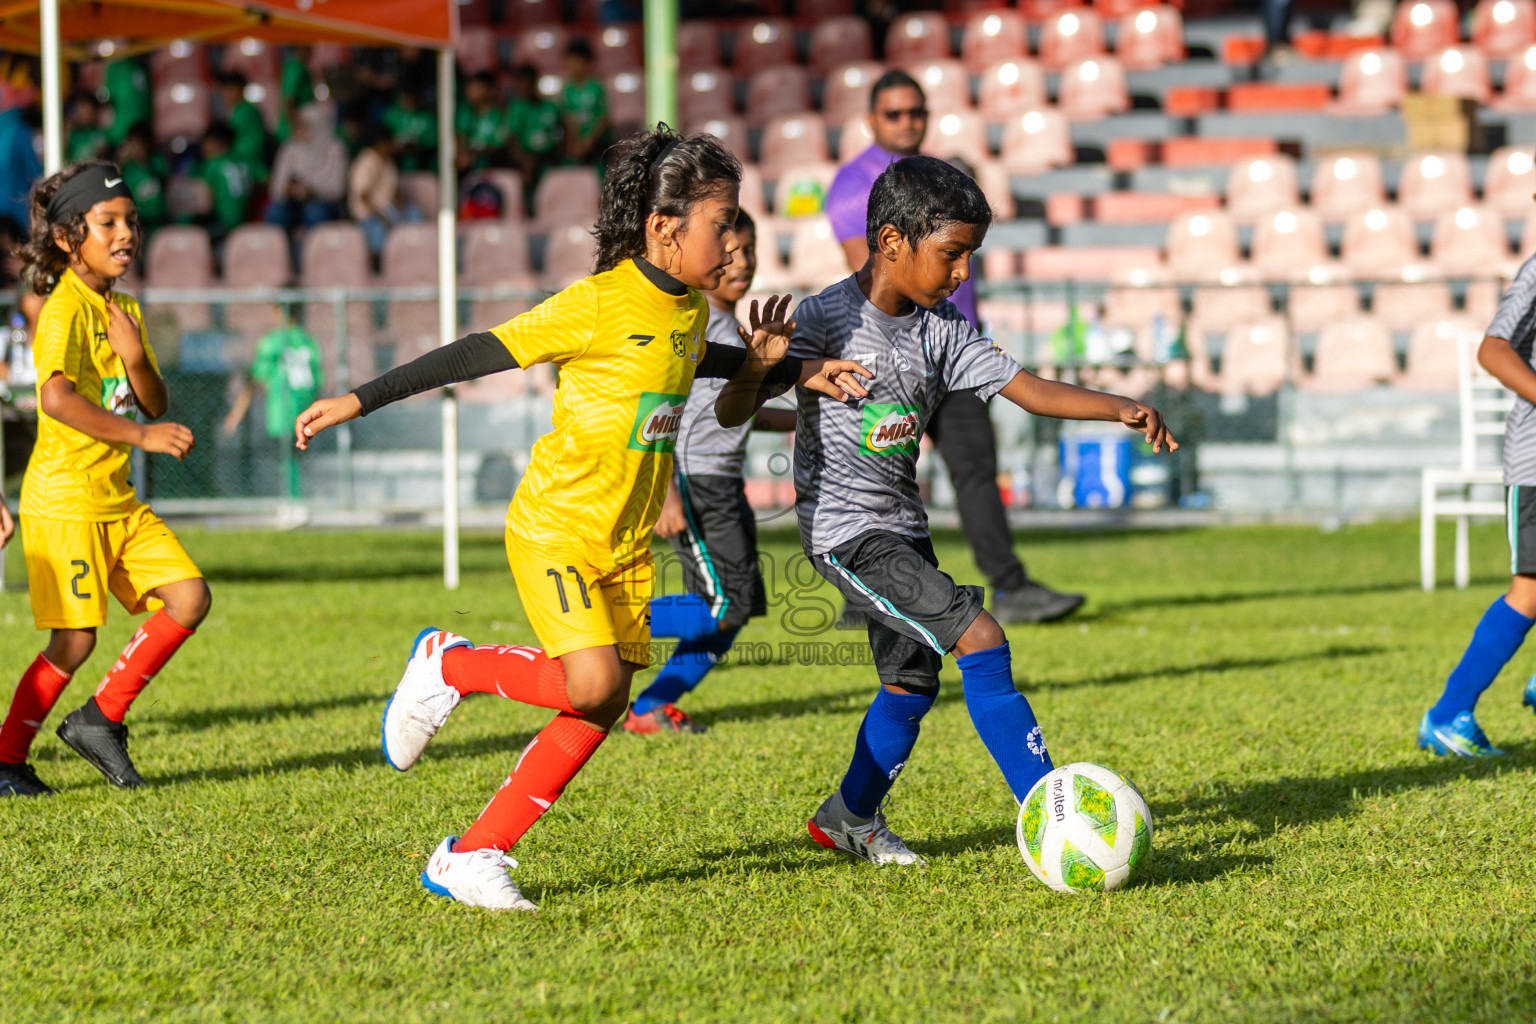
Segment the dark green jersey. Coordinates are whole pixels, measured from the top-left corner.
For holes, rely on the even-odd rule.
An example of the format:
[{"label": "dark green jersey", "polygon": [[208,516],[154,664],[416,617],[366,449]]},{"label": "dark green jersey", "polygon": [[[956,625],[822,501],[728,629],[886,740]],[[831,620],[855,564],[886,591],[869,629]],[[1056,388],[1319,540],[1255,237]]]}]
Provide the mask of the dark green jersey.
[{"label": "dark green jersey", "polygon": [[202,163],[198,170],[198,176],[209,185],[213,196],[213,214],[218,223],[227,229],[231,229],[244,222],[252,191],[252,177],[249,166],[227,154],[208,159]]},{"label": "dark green jersey", "polygon": [[554,149],[559,140],[561,127],[559,108],[553,103],[540,97],[530,101],[519,99],[513,99],[508,112],[508,125],[511,136],[525,153],[544,154]]},{"label": "dark green jersey", "polygon": [[167,203],[164,184],[165,180],[164,168],[139,163],[125,162],[120,165],[125,183],[132,193],[141,223],[147,226],[154,226],[164,223],[167,217]]},{"label": "dark green jersey", "polygon": [[583,138],[590,136],[600,121],[607,115],[606,98],[602,83],[594,78],[581,82],[566,82],[562,88],[560,108],[563,115],[569,118],[576,132]]},{"label": "dark green jersey", "polygon": [[108,158],[111,147],[111,141],[107,131],[99,128],[87,128],[73,127],[68,130],[65,157],[67,164]]},{"label": "dark green jersey", "polygon": [[268,141],[266,124],[260,111],[251,103],[243,100],[230,111],[229,124],[234,138],[229,155],[235,159],[244,162],[258,180],[266,180],[268,168],[267,147]]},{"label": "dark green jersey", "polygon": [[111,140],[114,145],[119,144],[125,139],[130,128],[137,124],[149,122],[151,112],[151,96],[148,77],[141,63],[135,59],[126,59],[111,62],[106,66],[103,83],[109,95],[109,102],[113,111],[113,121],[110,131]]},{"label": "dark green jersey", "polygon": [[[510,138],[508,120],[503,109],[493,107],[478,112],[466,106],[459,109],[456,119],[456,131],[463,138],[465,146],[470,150],[483,152],[497,149],[506,145]],[[490,158],[483,155],[476,158],[474,165],[477,169],[490,165]]]}]

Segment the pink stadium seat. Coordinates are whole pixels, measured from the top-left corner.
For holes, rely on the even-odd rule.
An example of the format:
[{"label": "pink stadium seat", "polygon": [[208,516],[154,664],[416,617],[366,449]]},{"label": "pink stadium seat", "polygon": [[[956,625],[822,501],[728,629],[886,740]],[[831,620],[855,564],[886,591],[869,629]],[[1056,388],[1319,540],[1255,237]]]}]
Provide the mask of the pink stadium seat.
[{"label": "pink stadium seat", "polygon": [[527,231],[519,224],[490,220],[464,222],[460,229],[462,268],[460,277],[463,285],[475,287],[495,286],[524,279],[532,272]]},{"label": "pink stadium seat", "polygon": [[405,172],[400,175],[400,190],[407,202],[415,206],[427,217],[435,216],[439,201],[439,178],[434,172]]},{"label": "pink stadium seat", "polygon": [[1508,215],[1524,215],[1532,209],[1532,198],[1536,193],[1536,165],[1529,147],[1504,146],[1495,151],[1489,158],[1483,190],[1484,204],[1490,209]]},{"label": "pink stadium seat", "polygon": [[744,162],[751,159],[748,141],[748,130],[743,119],[736,116],[717,116],[690,126],[690,131],[697,131],[711,134],[722,140],[738,159]]},{"label": "pink stadium seat", "polygon": [[969,70],[979,72],[999,62],[1025,57],[1027,53],[1027,26],[1022,14],[1007,8],[975,12],[967,19],[962,36],[961,58]]},{"label": "pink stadium seat", "polygon": [[356,223],[330,222],[313,227],[304,238],[301,251],[301,272],[304,285],[312,287],[364,287],[373,284],[368,247],[362,230]]},{"label": "pink stadium seat", "polygon": [[1329,253],[1321,220],[1312,211],[1299,208],[1281,210],[1259,218],[1255,224],[1251,247],[1251,267],[1260,278],[1266,280],[1308,280],[1315,273],[1322,272],[1321,276],[1328,277]]},{"label": "pink stadium seat", "polygon": [[205,180],[184,175],[175,175],[167,182],[165,192],[168,211],[174,219],[189,220],[209,214],[213,208],[213,196],[211,188]]},{"label": "pink stadium seat", "polygon": [[765,197],[764,177],[761,169],[756,164],[744,163],[741,183],[738,195],[738,206],[758,221],[769,215],[769,207]]},{"label": "pink stadium seat", "polygon": [[[1481,279],[1467,282],[1464,298],[1464,309],[1467,315],[1483,327],[1492,321],[1505,289],[1502,281]],[[1531,251],[1522,247],[1521,252]]]},{"label": "pink stadium seat", "polygon": [[1452,315],[1452,296],[1450,286],[1442,281],[1379,283],[1374,290],[1372,306],[1373,314],[1394,331],[1410,331],[1423,322]]},{"label": "pink stadium seat", "polygon": [[1536,41],[1536,0],[1480,0],[1471,14],[1471,39],[1474,46],[1490,57],[1515,56]]},{"label": "pink stadium seat", "polygon": [[1116,55],[1128,69],[1144,70],[1182,61],[1185,55],[1182,16],[1177,8],[1167,3],[1129,11],[1121,17],[1116,38]]},{"label": "pink stadium seat", "polygon": [[[790,280],[788,266],[780,251],[779,240],[782,232],[780,223],[773,217],[766,215],[756,218],[758,239],[757,244],[758,268],[754,280],[754,289],[762,293],[770,293],[790,291],[795,287],[794,282]],[[749,305],[739,307],[744,310],[749,309]]]},{"label": "pink stadium seat", "polygon": [[1158,287],[1117,287],[1105,291],[1101,320],[1107,325],[1138,330],[1150,328],[1158,317],[1175,330],[1183,317],[1182,303],[1177,289]]},{"label": "pink stadium seat", "polygon": [[1390,331],[1384,323],[1374,317],[1359,316],[1324,326],[1319,333],[1312,373],[1302,378],[1298,383],[1307,390],[1317,392],[1353,392],[1365,390],[1392,382],[1397,375],[1397,364]]},{"label": "pink stadium seat", "polygon": [[153,88],[157,93],[175,83],[190,83],[208,86],[211,82],[208,48],[203,44],[178,38],[163,49],[154,51],[150,58],[150,75]]},{"label": "pink stadium seat", "polygon": [[923,61],[942,60],[952,57],[948,24],[942,14],[930,11],[905,14],[895,20],[888,29],[885,41],[885,59],[890,63],[903,66]]},{"label": "pink stadium seat", "polygon": [[793,115],[774,117],[765,126],[761,143],[761,165],[765,176],[771,179],[777,177],[777,172],[784,167],[795,164],[828,162],[831,156],[827,144],[825,123],[819,115],[812,113],[798,113]]},{"label": "pink stadium seat", "polygon": [[794,28],[788,21],[778,18],[764,18],[745,24],[736,32],[733,59],[733,68],[738,76],[748,76],[761,70],[779,65],[793,64],[796,60]]},{"label": "pink stadium seat", "polygon": [[1504,110],[1536,110],[1536,45],[1532,45],[1519,54],[1513,56],[1507,61],[1502,90],[1492,105],[1497,109]]},{"label": "pink stadium seat", "polygon": [[1411,0],[1399,4],[1395,10],[1390,32],[1390,44],[1411,60],[1422,59],[1444,46],[1454,45],[1459,39],[1459,14],[1454,0]]},{"label": "pink stadium seat", "polygon": [[1447,210],[1453,210],[1474,203],[1469,162],[1464,152],[1448,151],[1413,154],[1405,160],[1398,185],[1398,204],[1410,214],[1425,220]]},{"label": "pink stadium seat", "polygon": [[197,140],[206,132],[211,122],[210,91],[206,84],[181,81],[156,90],[153,101],[155,137],[163,142],[179,137]]},{"label": "pink stadium seat", "polygon": [[534,220],[536,224],[548,227],[577,223],[592,224],[597,218],[600,185],[595,171],[591,167],[561,167],[548,170],[539,181],[534,194]]},{"label": "pink stadium seat", "polygon": [[170,226],[159,229],[151,237],[145,251],[145,282],[148,286],[160,288],[201,288],[214,286],[214,266],[208,233],[202,227],[182,226]]},{"label": "pink stadium seat", "polygon": [[864,117],[868,112],[871,87],[884,71],[884,65],[873,62],[844,64],[828,74],[824,81],[822,113],[830,124],[839,124],[852,117]]},{"label": "pink stadium seat", "polygon": [[734,79],[730,72],[718,67],[700,67],[695,70],[679,75],[678,84],[679,113],[685,124],[716,117],[730,116],[734,114]]},{"label": "pink stadium seat", "polygon": [[1170,223],[1165,246],[1167,268],[1177,279],[1184,281],[1212,281],[1230,278],[1230,272],[1241,265],[1236,225],[1224,211],[1209,210],[1181,214]]},{"label": "pink stadium seat", "polygon": [[532,30],[517,35],[513,53],[514,64],[531,64],[542,74],[562,74],[564,54],[570,38],[568,31],[558,24],[543,24]]},{"label": "pink stadium seat", "polygon": [[868,21],[859,17],[834,17],[815,24],[811,30],[809,42],[809,67],[812,75],[826,75],[835,68],[856,61],[872,61],[873,47]]},{"label": "pink stadium seat", "polygon": [[842,248],[838,245],[829,221],[822,216],[796,222],[791,229],[791,241],[788,268],[789,275],[795,283],[806,289],[818,291],[847,276],[848,270]]},{"label": "pink stadium seat", "polygon": [[591,273],[595,255],[595,241],[587,222],[557,226],[549,231],[544,257],[544,270],[540,278],[541,285],[552,290],[562,289]]},{"label": "pink stadium seat", "polygon": [[760,125],[775,116],[810,111],[812,107],[808,78],[805,70],[797,65],[782,65],[763,69],[753,74],[748,84],[745,114],[749,123]]},{"label": "pink stadium seat", "polygon": [[1259,320],[1273,313],[1268,289],[1258,285],[1238,286],[1211,286],[1195,288],[1192,293],[1190,319],[1206,329],[1224,330],[1239,324]]},{"label": "pink stadium seat", "polygon": [[1123,67],[1114,57],[1101,55],[1072,62],[1061,72],[1059,100],[1060,109],[1069,118],[1075,120],[1090,120],[1127,110],[1131,107]]},{"label": "pink stadium seat", "polygon": [[1370,152],[1333,154],[1319,159],[1316,163],[1310,189],[1311,208],[1326,220],[1340,220],[1363,209],[1378,207],[1386,203],[1382,169],[1379,159]]},{"label": "pink stadium seat", "polygon": [[1104,50],[1102,23],[1098,12],[1087,8],[1074,8],[1057,13],[1042,24],[1039,45],[1039,60],[1048,70],[1061,68],[1074,61],[1103,54]]},{"label": "pink stadium seat", "polygon": [[1442,211],[1436,218],[1430,249],[1431,263],[1438,272],[1451,276],[1465,276],[1497,274],[1508,270],[1511,259],[1502,215],[1470,205],[1454,210]]},{"label": "pink stadium seat", "polygon": [[976,164],[973,168],[977,182],[994,213],[995,218],[999,220],[1010,220],[1017,216],[1016,202],[1012,193],[1011,178],[1008,170],[1000,160],[990,159]]},{"label": "pink stadium seat", "polygon": [[1418,266],[1422,263],[1412,221],[1407,213],[1397,207],[1377,207],[1358,211],[1346,218],[1341,247],[1341,260],[1347,270],[1359,279],[1372,280],[1397,276],[1407,269]]},{"label": "pink stadium seat", "polygon": [[992,159],[987,134],[987,123],[981,115],[969,110],[943,113],[930,119],[930,127],[923,146],[924,152],[947,159],[957,156],[974,167],[980,163]]},{"label": "pink stadium seat", "polygon": [[1001,284],[1016,280],[1019,276],[1019,251],[998,246],[985,246],[979,256],[980,270],[983,277],[990,282]]},{"label": "pink stadium seat", "polygon": [[1328,324],[1360,315],[1360,302],[1357,290],[1353,285],[1341,284],[1320,285],[1293,285],[1289,290],[1288,313],[1292,330],[1296,333],[1316,333]]},{"label": "pink stadium seat", "polygon": [[412,223],[398,225],[389,232],[381,257],[381,282],[387,287],[415,287],[436,285],[437,279],[438,251],[437,229],[435,223]]},{"label": "pink stadium seat", "polygon": [[836,158],[839,163],[846,163],[873,144],[873,136],[869,128],[867,115],[854,115],[846,120],[843,124],[838,143]]},{"label": "pink stadium seat", "polygon": [[[455,48],[455,55],[458,68],[467,76],[482,72],[496,72],[501,64],[498,41],[492,29],[487,26],[466,26],[461,29],[458,42]],[[549,70],[558,70],[558,62]]]},{"label": "pink stadium seat", "polygon": [[276,82],[280,72],[279,50],[277,46],[258,38],[248,37],[225,46],[220,62],[220,71],[235,72],[244,76],[249,81]]},{"label": "pink stadium seat", "polygon": [[[1288,334],[1284,320],[1276,316],[1268,316],[1254,322],[1234,326],[1225,332],[1226,337],[1221,356],[1221,369],[1215,384],[1224,394],[1268,395],[1279,389],[1285,382],[1288,369],[1296,364],[1290,349]],[[1201,383],[1197,371],[1195,383]]]},{"label": "pink stadium seat", "polygon": [[1459,375],[1458,358],[1459,338],[1464,334],[1479,338],[1486,322],[1465,315],[1447,315],[1441,318],[1420,322],[1412,328],[1407,353],[1406,370],[1396,383],[1403,391],[1456,393]]},{"label": "pink stadium seat", "polygon": [[618,135],[630,134],[626,129],[642,125],[646,122],[646,102],[643,73],[631,70],[616,73],[609,77],[606,83],[608,110],[610,119],[618,128]]},{"label": "pink stadium seat", "polygon": [[262,223],[250,223],[235,227],[226,239],[224,253],[225,285],[229,287],[275,288],[287,286],[293,277],[290,261],[290,252],[285,232],[279,226]]},{"label": "pink stadium seat", "polygon": [[919,83],[924,91],[927,106],[932,116],[954,110],[967,110],[971,108],[970,77],[964,65],[954,60],[942,60],[914,64],[907,69]]},{"label": "pink stadium seat", "polygon": [[1422,70],[1421,91],[1430,94],[1457,96],[1486,104],[1491,95],[1491,88],[1486,60],[1481,52],[1470,46],[1450,46],[1437,51],[1425,59]]},{"label": "pink stadium seat", "polygon": [[1000,159],[1010,172],[1023,174],[1038,173],[1052,167],[1069,165],[1074,162],[1075,154],[1066,120],[1059,111],[1049,108],[1041,108],[1014,115],[1004,122]]},{"label": "pink stadium seat", "polygon": [[1300,205],[1296,161],[1288,155],[1276,153],[1239,160],[1233,166],[1227,178],[1226,191],[1226,207],[1230,215],[1240,220],[1250,220],[1281,210],[1288,210]]},{"label": "pink stadium seat", "polygon": [[626,71],[637,71],[643,68],[643,37],[638,25],[613,24],[605,26],[597,35],[593,45],[595,62],[598,73],[602,75],[611,75]]},{"label": "pink stadium seat", "polygon": [[524,201],[524,193],[520,172],[505,168],[490,168],[471,172],[460,183],[460,194],[467,194],[468,189],[480,181],[486,181],[494,185],[501,194],[503,203],[501,220],[521,221],[525,218]]},{"label": "pink stadium seat", "polygon": [[1044,74],[1038,63],[1024,57],[991,65],[981,73],[978,94],[978,108],[982,115],[991,120],[1002,120],[1046,105],[1047,99]]},{"label": "pink stadium seat", "polygon": [[713,22],[688,19],[678,24],[677,37],[679,68],[683,70],[702,67],[715,67],[723,64],[719,29]]},{"label": "pink stadium seat", "polygon": [[810,217],[819,217],[824,214],[826,194],[837,171],[837,164],[828,162],[786,165],[777,172],[774,193],[774,213],[781,224]]},{"label": "pink stadium seat", "polygon": [[1384,49],[1371,49],[1352,53],[1344,60],[1340,78],[1338,96],[1331,109],[1337,114],[1377,114],[1393,109],[1399,105],[1407,90],[1407,74],[1402,55],[1395,51]]}]

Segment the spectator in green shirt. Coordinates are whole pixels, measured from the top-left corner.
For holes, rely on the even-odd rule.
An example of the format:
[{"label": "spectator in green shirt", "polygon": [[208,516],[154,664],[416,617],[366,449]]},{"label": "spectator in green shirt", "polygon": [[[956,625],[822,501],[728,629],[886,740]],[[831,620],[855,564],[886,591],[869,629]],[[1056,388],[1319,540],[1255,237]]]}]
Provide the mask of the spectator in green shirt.
[{"label": "spectator in green shirt", "polygon": [[169,170],[163,157],[154,149],[152,134],[146,122],[131,127],[117,150],[117,161],[125,182],[133,194],[140,222],[146,232],[168,223],[168,212],[165,184],[169,176]]},{"label": "spectator in green shirt", "polygon": [[510,137],[505,109],[498,104],[494,77],[489,72],[480,72],[471,76],[465,84],[464,102],[456,116],[458,167],[461,173],[493,166],[504,166],[507,158],[507,145]]},{"label": "spectator in green shirt", "polygon": [[261,111],[246,98],[247,80],[239,73],[231,72],[219,75],[218,86],[223,113],[233,137],[229,153],[231,157],[244,163],[250,171],[254,181],[260,182],[266,180],[269,160],[269,141],[267,127]]},{"label": "spectator in green shirt", "polygon": [[65,161],[71,163],[107,159],[111,150],[111,141],[107,131],[101,127],[101,107],[95,97],[88,93],[79,93],[70,100],[66,129],[67,139],[65,150]]},{"label": "spectator in green shirt", "polygon": [[108,95],[107,101],[113,114],[110,136],[115,146],[126,140],[131,129],[140,125],[149,125],[151,117],[151,93],[148,77],[141,62],[136,58],[126,58],[108,63],[105,69],[103,84]]},{"label": "spectator in green shirt", "polygon": [[291,124],[297,110],[315,101],[315,86],[307,64],[312,47],[306,45],[290,46],[285,55],[280,74],[280,114],[276,134],[279,141],[286,141],[291,135]]},{"label": "spectator in green shirt", "polygon": [[573,39],[567,46],[564,60],[566,76],[561,95],[560,107],[565,129],[566,156],[570,162],[580,164],[595,163],[611,140],[605,93],[601,82],[593,76],[594,61],[591,46],[583,39]]},{"label": "spectator in green shirt", "polygon": [[395,95],[394,102],[384,111],[383,122],[396,143],[398,164],[403,171],[435,170],[435,152],[437,144],[437,123],[434,113],[422,109],[420,97],[413,91],[400,91]]},{"label": "spectator in green shirt", "polygon": [[292,455],[291,433],[296,416],[318,397],[322,384],[322,363],[320,350],[314,338],[295,323],[287,304],[279,303],[274,306],[277,327],[259,340],[249,377],[243,384],[223,425],[225,436],[233,436],[246,417],[258,389],[266,391],[265,434],[275,440],[286,477],[287,497],[300,497],[299,467]]},{"label": "spectator in green shirt", "polygon": [[530,203],[532,191],[543,171],[555,161],[563,132],[559,107],[539,93],[537,69],[523,64],[514,71],[514,97],[508,110],[508,120],[514,164],[520,172]]},{"label": "spectator in green shirt", "polygon": [[210,187],[213,199],[213,208],[205,223],[211,238],[217,246],[233,229],[246,221],[253,185],[250,169],[244,162],[232,156],[233,133],[227,124],[215,123],[205,134],[202,147],[203,159],[195,174]]}]

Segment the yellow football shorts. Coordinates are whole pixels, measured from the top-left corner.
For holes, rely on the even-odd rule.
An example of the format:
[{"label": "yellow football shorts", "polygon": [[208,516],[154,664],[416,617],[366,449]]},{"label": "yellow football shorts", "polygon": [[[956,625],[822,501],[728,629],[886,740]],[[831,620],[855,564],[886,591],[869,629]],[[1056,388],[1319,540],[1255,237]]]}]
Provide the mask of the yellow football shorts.
[{"label": "yellow football shorts", "polygon": [[156,587],[203,576],[167,525],[146,506],[141,506],[125,518],[107,522],[54,520],[22,515],[20,523],[34,620],[38,629],[86,629],[105,624],[109,591],[131,615],[160,608],[162,603],[149,595]]},{"label": "yellow football shorts", "polygon": [[595,568],[575,548],[537,544],[508,530],[505,539],[510,568],[523,606],[532,627],[547,655],[552,658],[589,647],[617,646],[621,660],[644,667],[650,665],[650,626],[649,603],[654,589],[655,565],[649,552],[627,566],[612,571]]}]

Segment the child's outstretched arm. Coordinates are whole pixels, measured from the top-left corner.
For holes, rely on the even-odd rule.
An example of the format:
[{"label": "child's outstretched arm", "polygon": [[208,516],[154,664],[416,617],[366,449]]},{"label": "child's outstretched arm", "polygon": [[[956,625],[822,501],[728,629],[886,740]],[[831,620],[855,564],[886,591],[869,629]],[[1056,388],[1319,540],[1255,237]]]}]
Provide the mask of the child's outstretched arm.
[{"label": "child's outstretched arm", "polygon": [[1165,445],[1170,451],[1177,450],[1179,446],[1164,423],[1162,415],[1153,407],[1125,397],[1091,390],[1060,382],[1045,380],[1022,369],[998,394],[1032,414],[1066,419],[1116,421],[1142,433],[1155,452],[1161,452]]},{"label": "child's outstretched arm", "polygon": [[852,360],[823,359],[800,361],[784,358],[795,327],[795,320],[786,319],[791,296],[771,296],[765,304],[760,317],[757,302],[753,301],[749,314],[750,333],[746,326],[738,330],[746,348],[740,364],[715,400],[716,418],[722,426],[730,427],[746,423],[778,389],[798,384],[842,402],[850,397],[864,397],[868,393],[854,374],[873,380],[873,373]]},{"label": "child's outstretched arm", "polygon": [[170,422],[146,424],[108,411],[78,393],[73,382],[61,373],[55,373],[39,387],[39,407],[44,414],[68,427],[101,441],[128,444],[152,453],[170,454],[180,459],[193,449],[195,442],[191,430],[180,424]]}]

